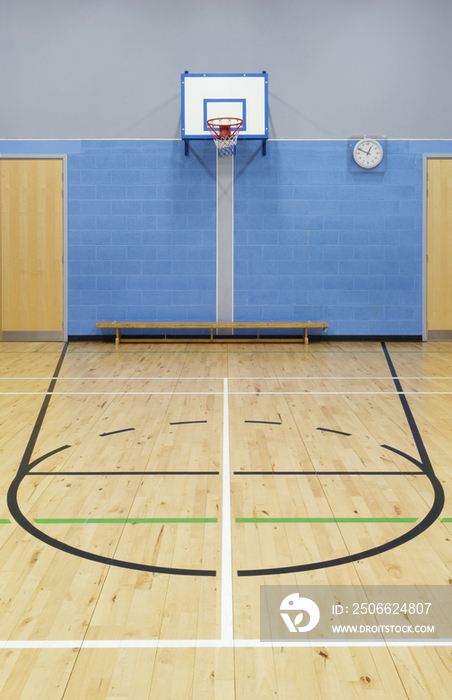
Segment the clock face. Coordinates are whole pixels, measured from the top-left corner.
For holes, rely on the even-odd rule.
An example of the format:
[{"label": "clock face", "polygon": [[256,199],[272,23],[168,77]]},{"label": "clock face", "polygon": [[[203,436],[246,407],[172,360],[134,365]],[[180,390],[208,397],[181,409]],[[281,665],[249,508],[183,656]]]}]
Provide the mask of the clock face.
[{"label": "clock face", "polygon": [[366,138],[357,142],[354,147],[353,154],[354,159],[359,166],[369,169],[376,167],[381,161],[383,157],[383,147],[377,140]]}]

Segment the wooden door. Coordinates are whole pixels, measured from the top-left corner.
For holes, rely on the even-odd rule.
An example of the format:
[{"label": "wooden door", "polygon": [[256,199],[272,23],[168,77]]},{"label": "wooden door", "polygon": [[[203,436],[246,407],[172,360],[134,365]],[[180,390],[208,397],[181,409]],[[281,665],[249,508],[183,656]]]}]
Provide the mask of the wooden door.
[{"label": "wooden door", "polygon": [[427,340],[452,340],[452,159],[446,158],[430,158],[428,162],[427,231]]},{"label": "wooden door", "polygon": [[1,186],[0,196],[1,218],[1,320],[2,340],[63,340],[64,301],[63,284],[63,159],[5,159],[0,162]]}]

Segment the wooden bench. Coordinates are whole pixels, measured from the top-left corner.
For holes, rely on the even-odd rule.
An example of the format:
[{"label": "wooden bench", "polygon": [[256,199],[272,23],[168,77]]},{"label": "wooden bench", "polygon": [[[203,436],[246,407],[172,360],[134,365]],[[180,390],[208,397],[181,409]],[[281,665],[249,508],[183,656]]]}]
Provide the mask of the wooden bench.
[{"label": "wooden bench", "polygon": [[[114,322],[99,322],[95,324],[97,328],[107,328],[116,329],[115,345],[126,342],[134,343],[147,342],[230,342],[253,342],[257,341],[276,342],[293,342],[300,341],[300,337],[278,338],[259,337],[259,331],[263,329],[304,329],[304,334],[301,340],[308,345],[308,328],[322,328],[326,331],[329,323],[319,322],[169,322]],[[169,329],[205,329],[210,330],[210,337],[192,339],[172,337],[168,338],[165,331]],[[125,338],[121,336],[121,329],[164,329],[164,338]],[[214,329],[257,329],[257,339],[244,338],[240,336],[214,336]]]}]

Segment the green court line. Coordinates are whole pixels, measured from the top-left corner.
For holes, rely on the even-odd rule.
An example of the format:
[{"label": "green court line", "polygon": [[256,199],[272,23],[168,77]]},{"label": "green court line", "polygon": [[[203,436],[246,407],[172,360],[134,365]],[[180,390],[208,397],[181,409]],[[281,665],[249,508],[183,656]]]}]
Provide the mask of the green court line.
[{"label": "green court line", "polygon": [[0,519],[0,524],[11,524],[11,521],[8,519]]},{"label": "green court line", "polygon": [[270,518],[237,518],[235,519],[237,523],[378,523],[401,522],[416,522],[418,518],[371,518],[367,517],[359,518],[295,518]]},{"label": "green court line", "polygon": [[34,519],[34,522],[40,524],[132,524],[155,523],[186,523],[190,524],[195,523],[218,523],[218,518],[49,518],[44,519]]},{"label": "green court line", "polygon": [[452,523],[452,518],[446,518],[448,517],[441,519],[441,522],[446,523]]}]

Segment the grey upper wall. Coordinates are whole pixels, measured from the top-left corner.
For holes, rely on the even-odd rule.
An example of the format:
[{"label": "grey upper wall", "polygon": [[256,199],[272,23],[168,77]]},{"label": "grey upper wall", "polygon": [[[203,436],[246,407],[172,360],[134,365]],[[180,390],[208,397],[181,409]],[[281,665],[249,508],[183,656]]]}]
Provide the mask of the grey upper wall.
[{"label": "grey upper wall", "polygon": [[185,72],[269,72],[269,114],[271,138],[343,138],[363,134],[385,135],[389,138],[452,138],[452,0],[165,0],[0,0],[0,138],[178,138],[180,134],[180,73]]}]

